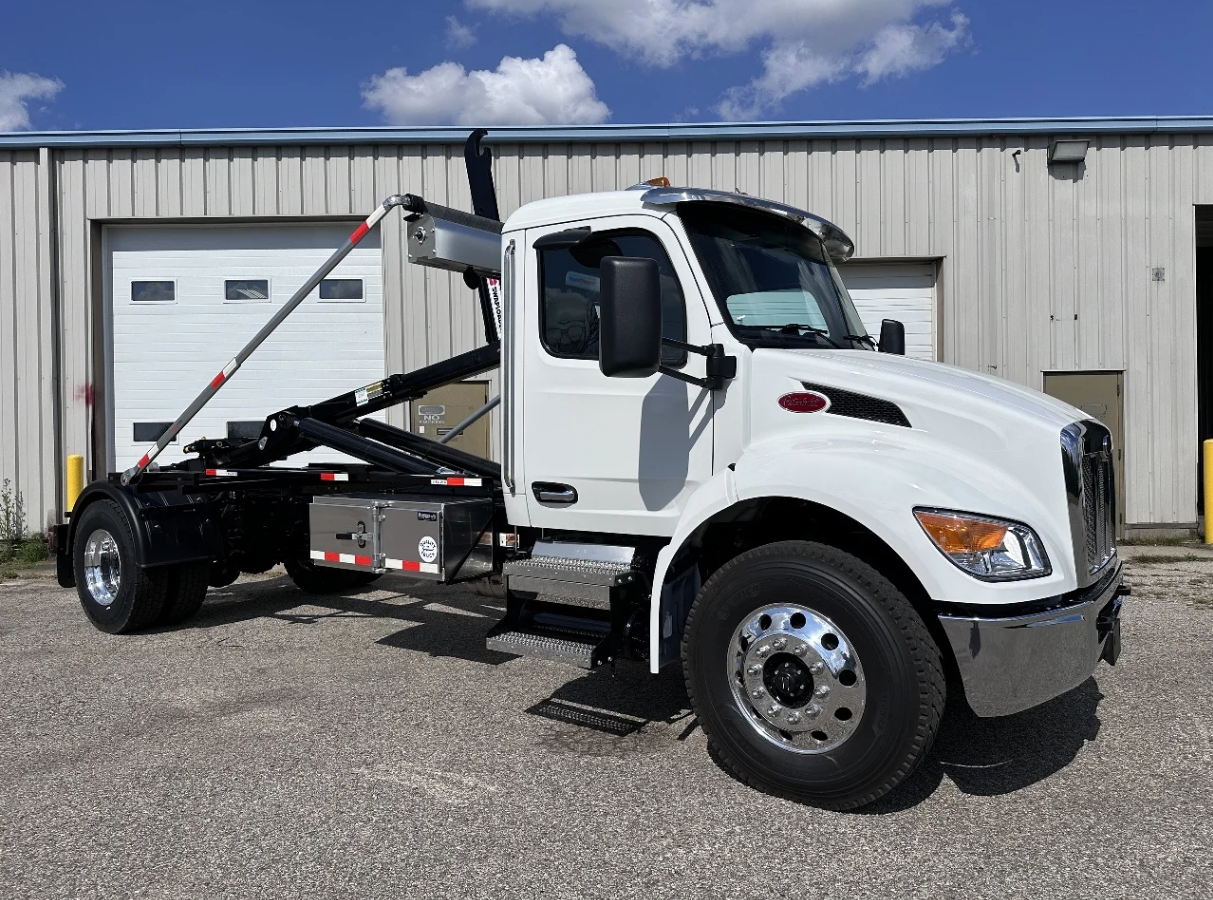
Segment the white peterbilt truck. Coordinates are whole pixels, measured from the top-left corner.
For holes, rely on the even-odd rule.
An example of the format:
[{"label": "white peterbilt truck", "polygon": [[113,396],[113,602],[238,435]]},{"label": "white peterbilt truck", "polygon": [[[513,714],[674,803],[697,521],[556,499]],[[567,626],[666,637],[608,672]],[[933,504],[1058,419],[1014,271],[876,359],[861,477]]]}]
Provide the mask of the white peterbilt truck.
[{"label": "white peterbilt truck", "polygon": [[[476,214],[443,208],[410,194],[390,197],[212,381],[134,468],[90,483],[52,534],[61,585],[76,587],[85,612],[98,629],[118,633],[183,623],[199,609],[207,589],[281,563],[300,589],[317,593],[357,591],[393,571],[447,583],[492,581],[506,599],[503,618],[485,637],[490,648],[593,668],[629,658],[683,667],[691,705],[724,766],[758,789],[829,808],[859,808],[895,788],[929,752],[950,684],[980,716],[1006,715],[1037,705],[1085,682],[1101,659],[1115,664],[1120,649],[1121,567],[1114,544],[1113,458],[1109,431],[1071,406],[996,378],[904,358],[904,329],[886,320],[878,342],[866,333],[837,271],[854,249],[842,230],[809,212],[745,195],[646,183],[624,191],[555,198],[527,204],[501,223],[481,132],[470,137],[466,154]],[[268,335],[370,229],[395,207],[403,209],[411,262],[461,272],[480,297],[487,345],[453,359],[268,416],[258,439],[195,440],[187,462],[157,468],[153,460]],[[369,414],[500,365],[500,465],[389,425]],[[320,446],[360,461],[291,467],[289,457]]]}]

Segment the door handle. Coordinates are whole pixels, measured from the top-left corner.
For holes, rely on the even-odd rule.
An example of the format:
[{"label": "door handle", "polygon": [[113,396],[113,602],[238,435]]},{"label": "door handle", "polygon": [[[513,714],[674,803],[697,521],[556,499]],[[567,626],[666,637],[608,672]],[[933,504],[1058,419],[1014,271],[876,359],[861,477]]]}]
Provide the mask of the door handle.
[{"label": "door handle", "polygon": [[355,541],[361,549],[366,546],[366,539],[370,536],[366,531],[366,527],[365,523],[360,521],[358,524],[358,532],[335,533],[334,538],[339,541]]},{"label": "door handle", "polygon": [[538,501],[542,503],[569,505],[576,503],[578,498],[576,489],[569,485],[558,483],[537,482],[532,484],[533,494]]}]

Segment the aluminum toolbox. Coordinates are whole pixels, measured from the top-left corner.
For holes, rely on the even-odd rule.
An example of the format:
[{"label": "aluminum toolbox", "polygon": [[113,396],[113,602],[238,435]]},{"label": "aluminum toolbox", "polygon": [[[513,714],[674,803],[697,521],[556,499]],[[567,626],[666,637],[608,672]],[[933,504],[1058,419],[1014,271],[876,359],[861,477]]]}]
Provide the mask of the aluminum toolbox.
[{"label": "aluminum toolbox", "polygon": [[409,498],[396,495],[357,494],[316,497],[310,505],[309,518],[311,559],[318,565],[366,571],[400,571],[441,581],[481,574],[492,569],[492,500],[488,498],[447,499]]}]

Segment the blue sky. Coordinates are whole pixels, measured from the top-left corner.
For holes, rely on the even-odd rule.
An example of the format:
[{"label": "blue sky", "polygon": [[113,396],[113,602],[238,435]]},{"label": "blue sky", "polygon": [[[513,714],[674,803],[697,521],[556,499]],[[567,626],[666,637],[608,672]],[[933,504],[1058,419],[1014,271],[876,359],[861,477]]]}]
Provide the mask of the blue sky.
[{"label": "blue sky", "polygon": [[465,0],[446,3],[367,0],[357,4],[210,0],[206,3],[73,2],[9,4],[0,12],[0,130],[48,130],[412,124],[545,124],[695,121],[1104,115],[1213,114],[1213,2],[1135,4],[1126,2],[927,0]]}]

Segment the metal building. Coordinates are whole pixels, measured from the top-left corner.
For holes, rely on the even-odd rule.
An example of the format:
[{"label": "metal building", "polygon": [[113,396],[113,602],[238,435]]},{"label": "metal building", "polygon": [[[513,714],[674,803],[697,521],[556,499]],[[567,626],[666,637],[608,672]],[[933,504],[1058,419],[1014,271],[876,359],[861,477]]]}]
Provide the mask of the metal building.
[{"label": "metal building", "polygon": [[[625,187],[662,174],[677,184],[743,191],[812,210],[838,223],[856,240],[857,254],[842,272],[869,324],[886,315],[906,320],[912,352],[1054,393],[1078,403],[1122,431],[1123,519],[1127,529],[1191,530],[1198,523],[1198,443],[1213,432],[1213,172],[1213,118],[1153,118],[505,128],[490,132],[502,214],[538,197]],[[465,129],[315,129],[0,134],[0,478],[12,479],[34,527],[63,508],[62,458],[82,452],[90,476],[114,469],[176,413],[337,240],[347,221],[361,220],[385,195],[406,190],[446,205],[469,208],[462,154]],[[405,264],[400,218],[391,216],[378,241],[344,264],[287,328],[250,361],[216,410],[185,437],[245,427],[273,409],[330,394],[469,349],[479,340],[479,307],[459,279]]]}]

